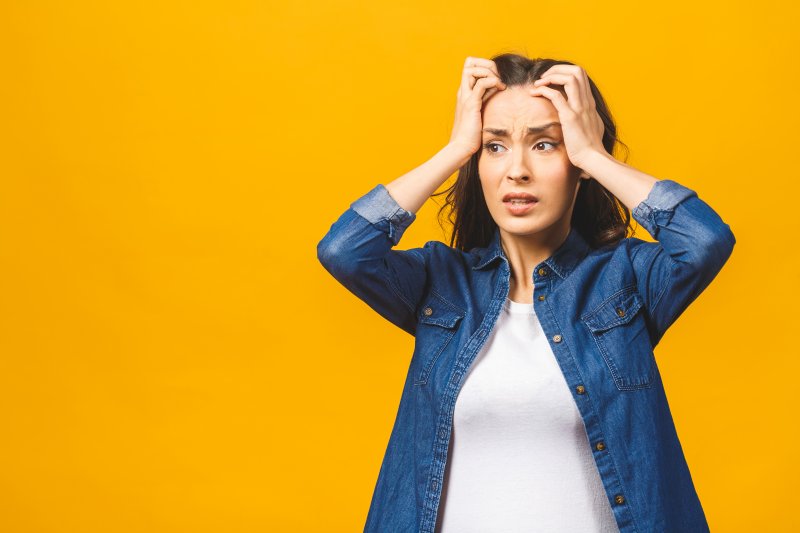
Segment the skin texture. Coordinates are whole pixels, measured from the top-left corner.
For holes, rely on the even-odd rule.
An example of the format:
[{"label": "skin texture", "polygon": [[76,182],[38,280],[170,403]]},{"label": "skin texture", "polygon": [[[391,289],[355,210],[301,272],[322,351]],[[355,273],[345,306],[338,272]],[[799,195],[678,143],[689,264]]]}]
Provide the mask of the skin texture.
[{"label": "skin texture", "polygon": [[[502,245],[511,265],[511,284],[509,296],[513,301],[531,303],[533,295],[532,273],[534,267],[552,254],[567,237],[582,171],[570,161],[560,125],[541,133],[527,134],[527,128],[560,121],[558,111],[547,97],[531,95],[532,85],[510,87],[492,94],[483,105],[482,114],[483,129],[478,168],[482,188],[490,214],[499,227]],[[512,214],[501,200],[508,192],[527,192],[537,197],[538,201],[531,210],[522,215]],[[485,129],[502,129],[508,132],[506,136],[489,133]]]}]

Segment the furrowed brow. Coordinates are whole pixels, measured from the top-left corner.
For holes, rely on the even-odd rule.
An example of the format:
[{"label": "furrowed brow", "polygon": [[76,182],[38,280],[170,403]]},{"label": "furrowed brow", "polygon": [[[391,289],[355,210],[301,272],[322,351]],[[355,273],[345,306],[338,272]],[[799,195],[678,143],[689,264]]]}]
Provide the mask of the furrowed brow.
[{"label": "furrowed brow", "polygon": [[[544,132],[550,129],[561,126],[560,122],[551,122],[546,124],[539,126],[528,127],[527,132],[528,136],[532,135],[536,135]],[[504,129],[492,128],[484,128],[483,131],[500,137],[508,137],[508,131]]]}]

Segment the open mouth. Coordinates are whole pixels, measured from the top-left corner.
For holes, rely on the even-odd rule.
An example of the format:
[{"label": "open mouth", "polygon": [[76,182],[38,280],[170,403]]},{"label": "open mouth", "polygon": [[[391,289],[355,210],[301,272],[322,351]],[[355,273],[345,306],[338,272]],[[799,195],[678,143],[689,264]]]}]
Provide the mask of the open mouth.
[{"label": "open mouth", "polygon": [[531,210],[538,202],[538,201],[526,199],[511,199],[503,202],[507,207],[509,211],[513,214],[518,215],[524,214]]}]

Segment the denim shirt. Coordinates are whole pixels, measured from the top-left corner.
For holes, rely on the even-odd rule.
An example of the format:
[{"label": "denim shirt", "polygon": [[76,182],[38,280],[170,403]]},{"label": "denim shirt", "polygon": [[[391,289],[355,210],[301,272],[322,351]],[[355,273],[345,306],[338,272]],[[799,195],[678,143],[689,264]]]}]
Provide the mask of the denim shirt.
[{"label": "denim shirt", "polygon": [[[672,180],[657,180],[647,197],[630,214],[657,242],[630,237],[593,250],[573,227],[559,249],[533,269],[534,308],[585,425],[588,442],[620,533],[701,532],[710,531],[678,438],[653,350],[668,328],[714,279],[731,254],[736,241],[728,224],[692,190]],[[398,410],[373,493],[364,531],[387,533],[434,533],[451,435],[455,402],[468,369],[495,325],[509,291],[510,265],[500,245],[499,229],[487,247],[476,247],[465,253],[438,241],[428,241],[423,247],[404,250],[393,249],[417,215],[400,207],[381,183],[358,199],[334,222],[317,247],[319,261],[335,279],[387,320],[415,337],[415,345]]]}]

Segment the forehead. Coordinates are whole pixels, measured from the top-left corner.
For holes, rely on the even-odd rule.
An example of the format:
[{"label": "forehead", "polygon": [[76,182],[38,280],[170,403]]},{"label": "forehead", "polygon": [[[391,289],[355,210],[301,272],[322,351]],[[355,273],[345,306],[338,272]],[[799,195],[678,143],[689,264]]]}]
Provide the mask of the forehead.
[{"label": "forehead", "polygon": [[540,96],[533,96],[529,94],[530,85],[525,87],[510,87],[494,94],[483,104],[482,111],[483,127],[506,129],[513,134],[521,133],[529,126],[535,126],[559,120],[558,112],[548,98]]}]

